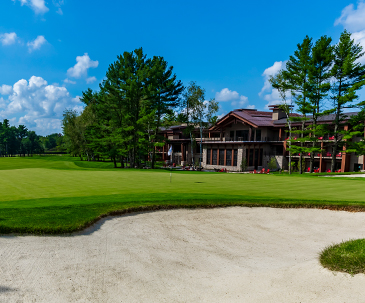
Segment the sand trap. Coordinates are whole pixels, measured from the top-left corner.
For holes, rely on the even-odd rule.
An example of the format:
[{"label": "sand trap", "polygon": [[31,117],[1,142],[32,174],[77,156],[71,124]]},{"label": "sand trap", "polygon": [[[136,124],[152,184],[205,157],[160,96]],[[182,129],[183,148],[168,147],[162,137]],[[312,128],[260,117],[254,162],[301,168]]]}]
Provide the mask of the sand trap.
[{"label": "sand trap", "polygon": [[308,209],[293,209],[245,208],[236,207],[220,209],[200,210],[176,210],[153,212],[106,219],[84,233],[68,237],[0,236],[0,302],[295,302],[364,302],[365,275],[334,274],[318,264],[318,252],[327,245],[352,238],[365,238],[365,213],[353,213]]}]

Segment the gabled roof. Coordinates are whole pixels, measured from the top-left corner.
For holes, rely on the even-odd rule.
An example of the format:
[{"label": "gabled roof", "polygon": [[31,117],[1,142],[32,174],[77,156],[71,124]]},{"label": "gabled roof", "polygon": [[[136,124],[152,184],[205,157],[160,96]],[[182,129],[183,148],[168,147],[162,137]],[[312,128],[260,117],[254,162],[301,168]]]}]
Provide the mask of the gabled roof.
[{"label": "gabled roof", "polygon": [[[211,131],[217,131],[221,128],[229,125],[238,122],[249,125],[255,128],[262,127],[284,127],[287,123],[287,119],[283,118],[278,120],[272,120],[272,111],[258,111],[255,109],[235,109],[227,114],[216,122],[217,123],[208,129]],[[335,118],[335,114],[330,114],[318,118],[318,123],[327,123],[333,121]],[[350,112],[344,114],[344,119],[347,120],[353,116],[357,114],[357,112]],[[312,123],[312,117],[309,114],[307,123]],[[293,113],[289,115],[295,117],[300,117],[301,115]],[[293,122],[294,124],[298,124],[300,122]]]},{"label": "gabled roof", "polygon": [[212,131],[219,129],[218,128],[238,121],[242,123],[250,125],[256,128],[260,127],[269,126],[273,126],[272,116],[272,112],[257,111],[256,109],[235,109],[217,121],[215,125],[208,129]]}]

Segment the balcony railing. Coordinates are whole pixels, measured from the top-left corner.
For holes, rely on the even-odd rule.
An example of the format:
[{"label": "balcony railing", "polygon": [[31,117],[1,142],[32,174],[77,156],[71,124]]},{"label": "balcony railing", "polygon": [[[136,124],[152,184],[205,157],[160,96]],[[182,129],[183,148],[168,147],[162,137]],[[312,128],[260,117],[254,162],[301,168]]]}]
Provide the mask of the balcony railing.
[{"label": "balcony railing", "polygon": [[[319,158],[322,154],[322,157],[332,157],[332,153],[328,152],[323,152],[325,153],[320,154],[322,153],[315,153],[314,156],[315,158]],[[336,153],[336,158],[338,158],[342,157],[342,153],[340,151],[337,155]],[[305,157],[310,157],[310,153],[303,153],[302,156]],[[295,153],[297,154],[292,154],[293,157],[298,157],[302,154],[300,153]]]},{"label": "balcony railing", "polygon": [[[203,142],[215,141],[224,142],[263,142],[282,141],[278,139],[280,138],[278,137],[264,137],[256,138],[256,140],[249,140],[248,138],[240,137],[223,137],[222,139],[218,137],[213,137],[215,138],[203,138]],[[198,141],[201,138],[197,138]]]}]

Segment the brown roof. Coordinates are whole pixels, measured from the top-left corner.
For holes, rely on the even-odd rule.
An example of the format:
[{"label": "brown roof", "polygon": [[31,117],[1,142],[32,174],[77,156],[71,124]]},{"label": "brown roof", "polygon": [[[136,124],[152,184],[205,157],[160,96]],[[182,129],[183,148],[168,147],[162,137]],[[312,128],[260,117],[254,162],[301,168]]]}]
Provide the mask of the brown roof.
[{"label": "brown roof", "polygon": [[215,127],[218,126],[222,125],[231,120],[238,119],[243,122],[248,124],[256,128],[258,127],[269,126],[275,126],[273,125],[272,116],[272,112],[256,111],[258,110],[250,109],[235,109],[217,121],[216,125],[211,128],[210,130],[214,130]]}]

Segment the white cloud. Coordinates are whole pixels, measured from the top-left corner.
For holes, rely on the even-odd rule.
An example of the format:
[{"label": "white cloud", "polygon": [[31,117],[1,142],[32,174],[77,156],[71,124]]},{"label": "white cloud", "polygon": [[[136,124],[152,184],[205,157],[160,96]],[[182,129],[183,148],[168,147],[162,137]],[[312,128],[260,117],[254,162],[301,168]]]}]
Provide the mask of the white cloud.
[{"label": "white cloud", "polygon": [[220,92],[216,92],[215,96],[215,100],[219,102],[231,102],[231,106],[245,107],[243,106],[248,107],[248,99],[245,95],[241,95],[236,91],[232,91],[227,88],[223,88]]},{"label": "white cloud", "polygon": [[27,43],[28,48],[29,52],[40,49],[42,45],[46,43],[47,41],[44,37],[44,36],[40,35],[42,36],[37,36],[37,38],[36,39],[32,41]]},{"label": "white cloud", "polygon": [[342,11],[341,16],[337,19],[336,19],[334,24],[335,26],[340,24],[342,25],[351,32],[353,32],[360,31],[365,29],[365,2],[361,1],[359,3],[358,1],[357,9],[354,9],[354,5],[352,4],[349,5],[345,7]]},{"label": "white cloud", "polygon": [[265,70],[262,75],[263,76],[265,80],[264,85],[261,90],[259,94],[260,98],[266,92],[271,90],[271,85],[269,81],[270,76],[275,76],[279,71],[285,67],[286,62],[281,61],[277,61],[270,67],[266,69]]},{"label": "white cloud", "polygon": [[265,109],[269,109],[268,106],[270,105],[274,105],[283,103],[283,101],[277,89],[273,89],[269,81],[270,76],[275,76],[282,68],[283,70],[286,64],[286,61],[278,61],[273,64],[273,65],[266,69],[265,70],[262,75],[264,79],[264,84],[260,92],[259,91],[259,96],[268,102],[265,107]]},{"label": "white cloud", "polygon": [[11,94],[5,99],[0,97],[0,119],[15,119],[15,124],[24,124],[30,129],[35,130],[38,134],[43,135],[49,134],[53,132],[61,132],[61,122],[63,112],[67,107],[81,112],[83,106],[78,97],[72,98],[66,88],[55,85],[48,85],[47,81],[40,77],[32,76],[28,81],[24,79],[19,80],[13,85]]},{"label": "white cloud", "polygon": [[57,9],[56,13],[60,15],[63,15],[63,11],[62,11],[61,7],[64,3],[64,0],[52,0],[53,4]]},{"label": "white cloud", "polygon": [[12,93],[12,90],[13,92],[12,86],[7,85],[3,84],[5,85],[0,86],[0,94],[3,95],[8,95]]},{"label": "white cloud", "polygon": [[67,78],[63,80],[64,83],[71,84],[76,84],[76,81],[69,80],[68,78]]},{"label": "white cloud", "polygon": [[92,76],[94,77],[90,77],[86,79],[86,81],[88,84],[91,83],[95,82],[97,80],[96,77]]},{"label": "white cloud", "polygon": [[[45,0],[18,0],[19,1],[20,1],[22,6],[24,5],[28,6],[37,14],[43,14],[49,11],[48,7],[46,7],[45,2]],[[13,0],[11,1],[16,2],[17,0]]]},{"label": "white cloud", "polygon": [[10,45],[16,43],[16,42],[18,38],[16,33],[14,32],[10,32],[12,33],[8,33],[0,34],[0,40],[3,46],[4,45]]},{"label": "white cloud", "polygon": [[[341,15],[337,20],[336,18],[334,25],[341,25],[352,33],[352,38],[358,43],[365,49],[365,1],[359,1],[356,10],[353,4],[348,5],[342,10]],[[358,60],[365,65],[365,55]]]},{"label": "white cloud", "polygon": [[67,74],[70,77],[77,78],[81,78],[82,76],[87,77],[87,72],[89,68],[94,68],[98,67],[99,62],[97,61],[92,61],[86,52],[83,56],[77,56],[76,59],[77,63],[72,67],[68,69]]}]

